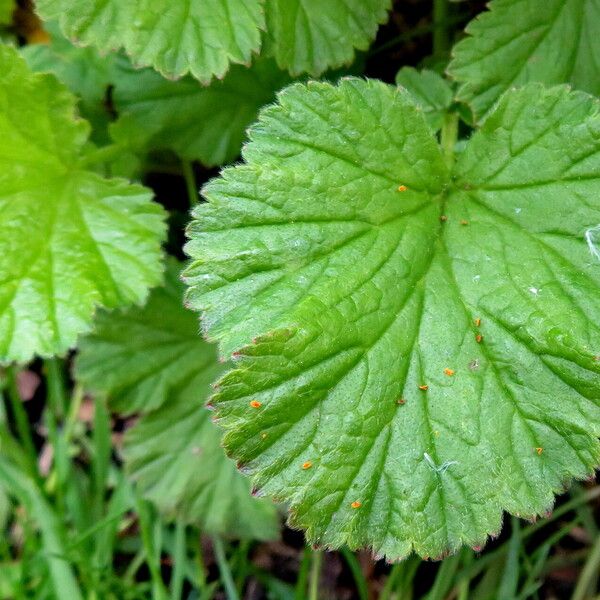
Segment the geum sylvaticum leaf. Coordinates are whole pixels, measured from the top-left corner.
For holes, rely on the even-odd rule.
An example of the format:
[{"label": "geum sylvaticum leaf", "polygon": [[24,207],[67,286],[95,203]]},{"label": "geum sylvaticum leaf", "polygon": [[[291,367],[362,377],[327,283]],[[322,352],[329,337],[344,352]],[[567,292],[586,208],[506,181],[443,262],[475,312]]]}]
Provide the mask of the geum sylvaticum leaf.
[{"label": "geum sylvaticum leaf", "polygon": [[205,84],[214,76],[221,78],[228,70],[230,63],[249,64],[253,54],[260,50],[262,33],[266,29],[267,48],[264,53],[275,56],[280,67],[295,75],[306,72],[314,76],[352,61],[355,49],[366,50],[376,33],[378,26],[386,20],[391,0],[228,0],[182,0],[178,2],[139,0],[124,2],[120,0],[37,0],[36,5],[43,19],[58,19],[65,34],[76,41],[94,45],[105,52],[123,46],[135,65],[153,67],[165,76],[179,77],[188,73]]},{"label": "geum sylvaticum leaf", "polygon": [[329,68],[336,68],[349,63],[354,59],[355,49],[367,50],[377,31],[379,25],[387,20],[391,4],[391,0],[330,0],[326,2],[319,0],[266,0],[265,4],[268,38],[267,44],[281,67],[296,75],[306,72],[315,77],[319,76]]},{"label": "geum sylvaticum leaf", "polygon": [[91,147],[88,142],[89,125],[76,116],[75,99],[52,75],[34,75],[14,49],[0,46],[0,180],[0,361],[28,361],[36,354],[47,356],[62,353],[74,345],[78,334],[89,328],[96,305],[111,308],[145,301],[149,287],[159,283],[162,276],[162,257],[160,245],[165,233],[164,210],[152,201],[149,189],[117,179],[105,179],[88,169]]},{"label": "geum sylvaticum leaf", "polygon": [[535,81],[549,84],[570,83],[577,88],[598,95],[600,91],[600,0],[493,0],[489,5],[489,10],[481,14],[467,26],[466,32],[470,35],[455,46],[448,70],[452,77],[460,83],[457,98],[469,104],[478,120],[485,116],[503,92],[513,86]]},{"label": "geum sylvaticum leaf", "polygon": [[251,497],[249,480],[236,471],[235,464],[226,457],[221,446],[221,431],[211,423],[210,414],[204,406],[212,381],[223,372],[223,365],[218,363],[216,349],[197,336],[197,318],[182,305],[183,286],[179,280],[180,265],[170,260],[167,270],[165,287],[154,289],[144,309],[99,314],[94,332],[82,340],[76,363],[76,376],[89,390],[107,395],[110,407],[123,415],[141,413],[137,421],[125,434],[123,452],[126,471],[148,497],[169,517],[176,517],[197,524],[206,532],[246,538],[268,539],[277,537],[279,524],[275,507],[270,501]]},{"label": "geum sylvaticum leaf", "polygon": [[94,45],[102,51],[123,47],[136,65],[153,67],[166,76],[178,77],[189,73],[203,82],[209,82],[213,75],[222,77],[231,63],[249,63],[253,52],[259,51],[261,39],[260,31],[264,28],[264,18],[261,0],[182,0],[175,2],[168,0],[128,0],[37,0],[36,7],[43,19],[57,19],[66,35],[82,43]]},{"label": "geum sylvaticum leaf", "polygon": [[203,189],[208,203],[196,207],[186,250],[193,260],[186,272],[189,302],[202,313],[207,336],[219,341],[223,356],[233,354],[237,367],[222,378],[211,401],[225,430],[224,447],[250,472],[258,489],[291,502],[291,523],[306,529],[310,540],[329,546],[369,547],[393,560],[412,551],[435,558],[464,544],[479,545],[500,528],[503,510],[528,517],[550,509],[555,494],[572,478],[589,476],[600,460],[600,261],[591,253],[585,233],[600,222],[600,119],[598,101],[582,93],[533,85],[507,94],[481,130],[474,134],[450,174],[422,113],[405,91],[376,82],[348,78],[335,87],[325,84],[292,85],[279,95],[279,105],[264,109],[244,151],[245,164],[227,170]]}]

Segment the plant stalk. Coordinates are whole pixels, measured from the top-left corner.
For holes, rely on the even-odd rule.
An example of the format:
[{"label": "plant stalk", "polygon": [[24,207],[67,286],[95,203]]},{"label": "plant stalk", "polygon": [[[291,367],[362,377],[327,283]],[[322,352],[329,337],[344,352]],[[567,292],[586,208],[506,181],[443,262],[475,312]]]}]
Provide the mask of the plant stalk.
[{"label": "plant stalk", "polygon": [[309,582],[309,594],[308,596],[309,600],[318,600],[319,584],[321,571],[322,557],[322,551],[313,551],[312,556],[311,568]]},{"label": "plant stalk", "polygon": [[195,177],[192,164],[190,161],[184,160],[182,162],[182,169],[187,191],[190,207],[193,208],[199,201],[199,194]]},{"label": "plant stalk", "polygon": [[586,562],[579,577],[574,591],[572,596],[572,600],[583,600],[589,597],[587,593],[593,593],[593,589],[590,589],[594,580],[600,571],[600,535],[598,535],[592,547]]},{"label": "plant stalk", "polygon": [[223,542],[220,536],[214,535],[212,538],[215,555],[221,578],[228,600],[239,600],[239,596],[235,584],[227,559]]},{"label": "plant stalk", "polygon": [[450,48],[450,42],[448,26],[449,16],[449,11],[448,0],[433,0],[433,22],[434,26],[433,33],[433,54],[437,57],[444,56]]}]

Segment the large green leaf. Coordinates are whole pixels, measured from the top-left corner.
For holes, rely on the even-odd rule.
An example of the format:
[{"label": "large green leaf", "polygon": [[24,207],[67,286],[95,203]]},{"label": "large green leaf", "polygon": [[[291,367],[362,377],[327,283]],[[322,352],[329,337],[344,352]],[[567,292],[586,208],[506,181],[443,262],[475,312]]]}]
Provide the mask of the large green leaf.
[{"label": "large green leaf", "polygon": [[206,165],[213,166],[232,161],[238,155],[245,136],[245,130],[256,118],[259,108],[273,101],[276,91],[289,83],[290,79],[286,72],[279,70],[272,59],[257,59],[251,68],[234,66],[223,81],[216,81],[206,88],[193,79],[188,78],[175,82],[167,80],[151,70],[135,70],[128,62],[120,61],[114,73],[115,85],[112,98],[120,117],[113,129],[113,136],[142,151],[157,149],[171,149],[183,158],[200,161]]},{"label": "large green leaf", "polygon": [[124,414],[143,413],[125,436],[123,452],[127,471],[148,497],[170,516],[178,516],[199,524],[207,532],[262,539],[277,537],[278,521],[274,505],[266,500],[251,497],[248,480],[238,473],[233,462],[227,459],[220,444],[222,433],[212,424],[204,405],[212,381],[224,370],[218,362],[215,349],[197,336],[197,319],[182,306],[182,284],[178,281],[179,267],[174,261],[169,264],[165,287],[154,290],[145,308],[99,315],[94,333],[83,339],[76,365],[76,375],[89,389],[107,394],[111,407]]},{"label": "large green leaf", "polygon": [[177,77],[190,73],[202,82],[208,82],[213,76],[222,77],[231,63],[249,63],[253,52],[260,49],[260,30],[265,26],[261,0],[150,0],[37,0],[36,7],[44,19],[57,19],[66,35],[86,44],[92,44],[104,51],[123,47],[137,65],[153,67],[164,75]]},{"label": "large green leaf", "polygon": [[306,72],[316,76],[331,68],[335,68],[352,61],[356,49],[366,50],[375,36],[379,24],[386,20],[392,0],[248,0],[162,0],[151,2],[147,0],[38,0],[35,4],[44,19],[58,19],[65,34],[79,43],[92,44],[105,51],[123,46],[136,65],[153,67],[165,76],[178,77],[188,73],[206,84],[213,75],[222,78],[231,63],[249,64],[253,53],[260,51],[262,31],[267,27],[266,39],[269,53],[274,54],[279,65],[294,75]]},{"label": "large green leaf", "polygon": [[479,545],[500,528],[503,509],[527,517],[546,511],[569,478],[589,475],[600,460],[600,261],[593,254],[588,233],[600,222],[600,119],[598,103],[585,94],[534,85],[507,94],[449,173],[422,114],[406,92],[376,82],[348,79],[335,86],[316,83],[292,86],[279,95],[279,105],[264,110],[243,153],[247,164],[226,170],[203,189],[209,203],[196,207],[187,250],[193,260],[186,273],[189,303],[203,311],[204,329],[238,365],[221,379],[213,399],[228,451],[238,459],[262,491],[290,501],[293,524],[306,528],[310,539],[331,546],[372,546],[376,553],[395,559],[413,550],[424,556],[439,556],[464,544]]},{"label": "large green leaf", "polygon": [[391,0],[329,0],[325,3],[321,0],[266,0],[266,9],[268,33],[273,52],[280,66],[287,69],[295,75],[305,72],[317,77],[330,67],[335,68],[351,62],[354,56],[355,49],[366,50],[374,38],[379,25],[387,20],[387,12],[391,5]]},{"label": "large green leaf", "polygon": [[506,89],[532,81],[537,81],[549,84],[569,82],[576,87],[594,94],[600,94],[600,0],[493,0],[489,5],[489,11],[482,13],[466,27],[468,37],[455,46],[449,72],[461,84],[457,98],[469,104],[478,118],[483,117]]},{"label": "large green leaf", "polygon": [[53,76],[32,74],[13,48],[0,46],[0,165],[0,361],[27,361],[35,354],[47,356],[63,352],[74,345],[77,335],[89,327],[95,307],[101,305],[110,308],[144,301],[149,287],[160,282],[162,269],[160,242],[164,236],[163,209],[151,201],[151,192],[145,188],[128,184],[125,180],[105,180],[85,167],[91,158],[87,142],[89,125],[75,116],[75,99]]}]

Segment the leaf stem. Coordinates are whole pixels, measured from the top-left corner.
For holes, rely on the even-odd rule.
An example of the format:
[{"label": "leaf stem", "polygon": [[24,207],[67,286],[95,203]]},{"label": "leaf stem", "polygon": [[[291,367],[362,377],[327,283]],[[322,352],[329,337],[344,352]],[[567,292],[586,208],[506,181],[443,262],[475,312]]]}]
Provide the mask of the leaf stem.
[{"label": "leaf stem", "polygon": [[437,57],[442,56],[448,51],[450,46],[448,26],[449,12],[448,0],[433,0],[433,22],[434,26],[433,31],[433,54]]},{"label": "leaf stem", "polygon": [[227,595],[228,600],[239,600],[239,597],[227,559],[223,542],[220,536],[214,535],[212,538],[214,551],[222,582]]},{"label": "leaf stem", "polygon": [[306,592],[306,587],[308,576],[308,572],[311,556],[311,551],[306,545],[303,552],[295,588],[294,600],[304,600]]},{"label": "leaf stem", "polygon": [[341,552],[352,574],[355,581],[358,595],[360,600],[368,600],[368,585],[360,564],[354,553],[345,546],[341,548]]},{"label": "leaf stem", "polygon": [[182,160],[182,169],[187,191],[190,207],[192,208],[198,203],[199,199],[199,195],[191,161],[186,160]]},{"label": "leaf stem", "polygon": [[312,551],[312,558],[309,582],[309,600],[318,600],[319,583],[321,571],[322,555],[322,551]]}]

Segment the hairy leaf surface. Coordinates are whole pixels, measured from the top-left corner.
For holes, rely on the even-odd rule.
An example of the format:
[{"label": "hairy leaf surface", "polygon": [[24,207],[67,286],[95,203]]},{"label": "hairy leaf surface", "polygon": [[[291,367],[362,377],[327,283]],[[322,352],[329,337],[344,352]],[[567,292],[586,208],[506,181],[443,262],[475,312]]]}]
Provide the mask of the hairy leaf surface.
[{"label": "hairy leaf surface", "polygon": [[493,0],[489,5],[489,11],[481,14],[466,27],[468,37],[455,46],[448,72],[461,84],[457,98],[469,104],[478,120],[485,115],[504,91],[513,86],[535,81],[551,84],[568,82],[578,88],[596,95],[600,94],[600,0]]},{"label": "hairy leaf surface", "polygon": [[182,0],[175,2],[168,0],[75,0],[38,0],[35,5],[44,19],[58,19],[65,35],[80,42],[94,45],[103,51],[123,47],[136,65],[151,66],[166,76],[178,77],[190,73],[200,81],[209,82],[213,75],[220,77],[228,70],[230,62],[249,63],[253,52],[260,49],[260,31],[264,26],[264,18],[260,0]]},{"label": "hairy leaf surface", "polygon": [[265,500],[252,498],[248,480],[238,473],[234,464],[226,457],[220,444],[222,434],[211,422],[209,412],[203,407],[212,382],[223,371],[214,348],[199,338],[195,316],[182,307],[182,286],[178,279],[180,266],[172,260],[168,267],[165,287],[154,290],[145,308],[100,315],[94,333],[83,339],[76,365],[76,375],[88,388],[107,395],[111,408],[123,414],[142,413],[135,425],[126,432],[123,452],[127,471],[149,499],[170,516],[178,516],[198,524],[206,532],[262,539],[277,538],[278,522],[274,505]]},{"label": "hairy leaf surface", "polygon": [[260,51],[262,31],[267,28],[266,39],[269,53],[274,55],[280,67],[295,75],[306,72],[314,76],[352,61],[356,49],[365,51],[375,36],[378,26],[386,20],[392,0],[231,0],[182,0],[178,2],[141,0],[128,1],[111,0],[39,0],[36,5],[44,19],[58,19],[66,35],[79,42],[94,45],[104,51],[124,47],[135,65],[151,66],[166,76],[178,77],[188,73],[206,84],[214,75],[220,78],[227,72],[230,63],[250,64],[253,53]]},{"label": "hairy leaf surface", "polygon": [[309,538],[329,546],[371,546],[376,553],[395,559],[413,550],[424,556],[438,556],[463,544],[480,545],[500,527],[503,510],[529,517],[551,508],[554,494],[572,478],[588,476],[600,460],[600,262],[590,251],[588,230],[600,223],[600,122],[598,103],[585,94],[534,85],[507,94],[449,173],[424,117],[407,92],[377,82],[348,79],[335,87],[325,84],[294,85],[280,94],[278,106],[264,109],[244,153],[246,164],[226,170],[203,189],[209,203],[196,207],[187,250],[193,260],[186,273],[189,303],[203,312],[204,329],[238,365],[223,377],[213,398],[229,452],[243,464],[261,490],[291,502],[292,523],[307,529]]},{"label": "hairy leaf surface", "polygon": [[375,36],[378,26],[387,20],[387,13],[391,5],[390,0],[330,0],[326,2],[319,0],[266,0],[266,9],[268,32],[274,54],[280,67],[288,69],[294,76],[306,72],[315,77],[320,75],[329,68],[336,68],[353,61],[355,50],[366,50]]},{"label": "hairy leaf surface", "polygon": [[47,356],[63,352],[74,345],[77,335],[89,327],[95,307],[99,305],[111,308],[145,301],[149,287],[160,282],[162,270],[160,243],[164,235],[163,209],[151,201],[151,192],[145,188],[128,184],[125,180],[104,179],[87,169],[89,125],[75,116],[75,99],[53,76],[32,74],[14,49],[0,46],[0,71],[4,74],[0,83],[0,243],[0,361],[27,361],[35,354]]}]

